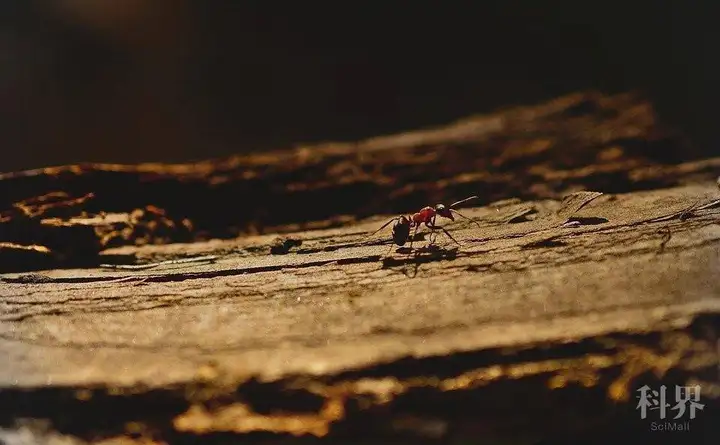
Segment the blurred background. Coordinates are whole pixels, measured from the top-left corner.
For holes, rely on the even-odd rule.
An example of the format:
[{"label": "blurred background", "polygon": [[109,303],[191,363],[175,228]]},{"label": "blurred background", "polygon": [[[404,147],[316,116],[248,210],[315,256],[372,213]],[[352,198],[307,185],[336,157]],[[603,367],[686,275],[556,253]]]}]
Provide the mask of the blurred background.
[{"label": "blurred background", "polygon": [[0,172],[85,161],[132,163],[146,161],[187,161],[328,140],[349,140],[446,123],[469,114],[488,112],[503,106],[535,103],[576,90],[595,89],[611,92],[639,89],[654,101],[663,121],[686,132],[697,149],[714,155],[720,152],[715,126],[718,98],[717,44],[720,38],[712,1],[628,1],[582,2],[556,1],[398,2],[370,4],[295,2],[280,3],[221,0],[0,0]]}]

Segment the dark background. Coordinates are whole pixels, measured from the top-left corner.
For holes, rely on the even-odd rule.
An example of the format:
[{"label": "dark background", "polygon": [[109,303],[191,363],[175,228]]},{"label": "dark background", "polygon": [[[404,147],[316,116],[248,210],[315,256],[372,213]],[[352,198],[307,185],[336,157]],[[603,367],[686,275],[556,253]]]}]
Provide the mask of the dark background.
[{"label": "dark background", "polygon": [[503,106],[539,102],[564,93],[591,88],[612,92],[639,88],[654,101],[663,121],[689,134],[695,146],[710,155],[720,152],[716,133],[718,25],[713,1],[655,1],[637,0],[594,2],[547,1],[397,2],[366,3],[362,8],[347,2],[262,2],[190,0],[60,0],[54,1],[0,0],[0,172],[82,161],[132,162],[193,160],[314,141],[354,139],[449,122],[472,113],[487,112]]}]

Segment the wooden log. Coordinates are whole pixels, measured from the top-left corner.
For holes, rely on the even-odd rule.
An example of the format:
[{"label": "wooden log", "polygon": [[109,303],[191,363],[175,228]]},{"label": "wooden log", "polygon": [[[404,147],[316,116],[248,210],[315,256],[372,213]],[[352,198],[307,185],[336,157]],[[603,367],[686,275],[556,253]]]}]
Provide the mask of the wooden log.
[{"label": "wooden log", "polygon": [[[84,438],[125,435],[127,423],[160,440],[188,440],[199,435],[266,433],[378,439],[397,434],[439,437],[514,437],[519,430],[537,437],[573,436],[583,440],[602,431],[607,438],[641,434],[649,428],[634,411],[636,390],[643,385],[700,383],[708,412],[718,409],[716,379],[720,286],[714,278],[720,265],[717,188],[710,184],[618,195],[582,194],[571,199],[512,203],[465,210],[484,227],[459,224],[449,226],[462,247],[440,238],[436,248],[419,239],[416,252],[388,251],[387,232],[370,241],[363,238],[383,220],[375,219],[347,227],[296,233],[286,255],[273,255],[274,235],[264,235],[232,240],[110,249],[102,255],[109,263],[114,256],[132,254],[144,261],[202,254],[209,262],[166,262],[153,268],[56,270],[35,274],[4,274],[1,288],[0,348],[8,361],[0,373],[0,409],[6,416],[50,419],[55,431]],[[532,206],[532,217],[520,223],[507,218]],[[698,417],[695,434],[704,434],[713,423]]]},{"label": "wooden log", "polygon": [[[111,247],[97,249],[92,264],[31,272],[26,269],[0,276],[0,438],[100,443],[107,438],[124,443],[225,443],[248,439],[291,440],[297,436],[411,443],[428,439],[449,443],[482,439],[509,443],[651,441],[653,417],[641,419],[636,398],[643,384],[655,390],[665,384],[671,397],[676,385],[700,385],[703,406],[681,439],[696,444],[713,435],[720,403],[718,338],[720,322],[720,194],[715,178],[717,160],[670,159],[619,147],[615,127],[651,139],[639,125],[645,109],[628,96],[592,98],[591,105],[566,98],[544,106],[510,110],[495,128],[490,117],[431,133],[290,152],[187,166],[98,166],[49,170],[5,176],[0,185],[13,193],[8,205],[54,190],[70,201],[94,193],[82,203],[83,217],[52,206],[24,217],[27,224],[56,218],[56,223],[98,227],[102,210],[109,221],[128,221],[133,209],[155,204],[149,214],[170,219],[193,219],[186,243],[135,245],[131,236]],[[262,221],[286,225],[284,234],[264,233],[229,239],[201,240],[197,227],[228,227],[236,222],[209,202],[216,191],[223,200],[253,183],[253,174],[284,181],[267,183],[258,196],[325,200]],[[433,246],[425,230],[414,241],[414,249],[391,247],[389,228],[372,238],[366,237],[409,202],[418,205],[464,197],[492,179],[508,189],[489,190],[477,207],[460,209],[480,225],[460,219],[445,225],[460,246],[440,234]],[[245,225],[266,206],[275,210],[283,204],[249,198]],[[487,171],[473,163],[512,158],[512,167]],[[529,162],[513,156],[511,141],[524,138]],[[347,202],[360,183],[381,194]],[[47,255],[50,249],[6,242],[6,248]],[[329,224],[325,213],[345,208],[352,219]],[[118,195],[109,185],[123,183],[126,191],[147,190],[147,194]],[[170,190],[197,191],[173,198]],[[589,123],[611,119],[601,130]],[[604,186],[572,192],[582,184]],[[535,142],[541,132],[552,144]]]},{"label": "wooden log", "polygon": [[[514,108],[488,115],[469,118],[440,128],[376,138],[355,143],[337,143],[181,165],[145,164],[134,166],[95,164],[57,167],[0,175],[0,241],[24,245],[41,243],[63,261],[85,264],[103,249],[121,244],[159,243],[233,237],[241,233],[283,232],[312,228],[337,226],[371,215],[413,211],[428,204],[478,194],[483,204],[510,197],[525,199],[557,198],[571,190],[588,189],[616,192],[672,186],[693,180],[708,180],[716,175],[720,159],[699,160],[683,158],[683,138],[660,127],[650,104],[633,94],[605,96],[593,92],[573,95],[535,106]],[[153,213],[144,223],[102,228],[76,220],[68,224],[36,224],[31,231],[15,230],[17,219],[24,230],[28,215],[18,211],[25,203],[60,194],[65,197],[65,208],[40,206],[30,213],[59,212],[66,217],[97,217],[105,213]],[[0,251],[0,269],[9,270],[14,260],[6,251]]]}]

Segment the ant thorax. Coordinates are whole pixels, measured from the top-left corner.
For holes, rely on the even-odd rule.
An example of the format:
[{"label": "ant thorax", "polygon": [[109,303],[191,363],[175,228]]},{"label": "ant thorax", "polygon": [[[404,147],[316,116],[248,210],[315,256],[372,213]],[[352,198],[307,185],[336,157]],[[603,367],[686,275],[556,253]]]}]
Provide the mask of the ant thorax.
[{"label": "ant thorax", "polygon": [[417,213],[412,216],[412,220],[415,224],[419,224],[431,221],[434,216],[435,216],[436,212],[432,207],[426,207],[422,209]]}]

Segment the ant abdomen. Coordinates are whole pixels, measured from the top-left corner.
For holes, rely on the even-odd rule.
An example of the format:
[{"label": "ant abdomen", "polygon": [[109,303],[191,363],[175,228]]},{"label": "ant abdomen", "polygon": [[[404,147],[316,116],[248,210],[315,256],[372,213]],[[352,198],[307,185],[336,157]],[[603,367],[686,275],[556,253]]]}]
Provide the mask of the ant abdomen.
[{"label": "ant abdomen", "polygon": [[407,241],[410,236],[411,223],[409,219],[403,216],[401,216],[396,222],[393,226],[392,234],[394,243],[399,246],[403,246]]}]

